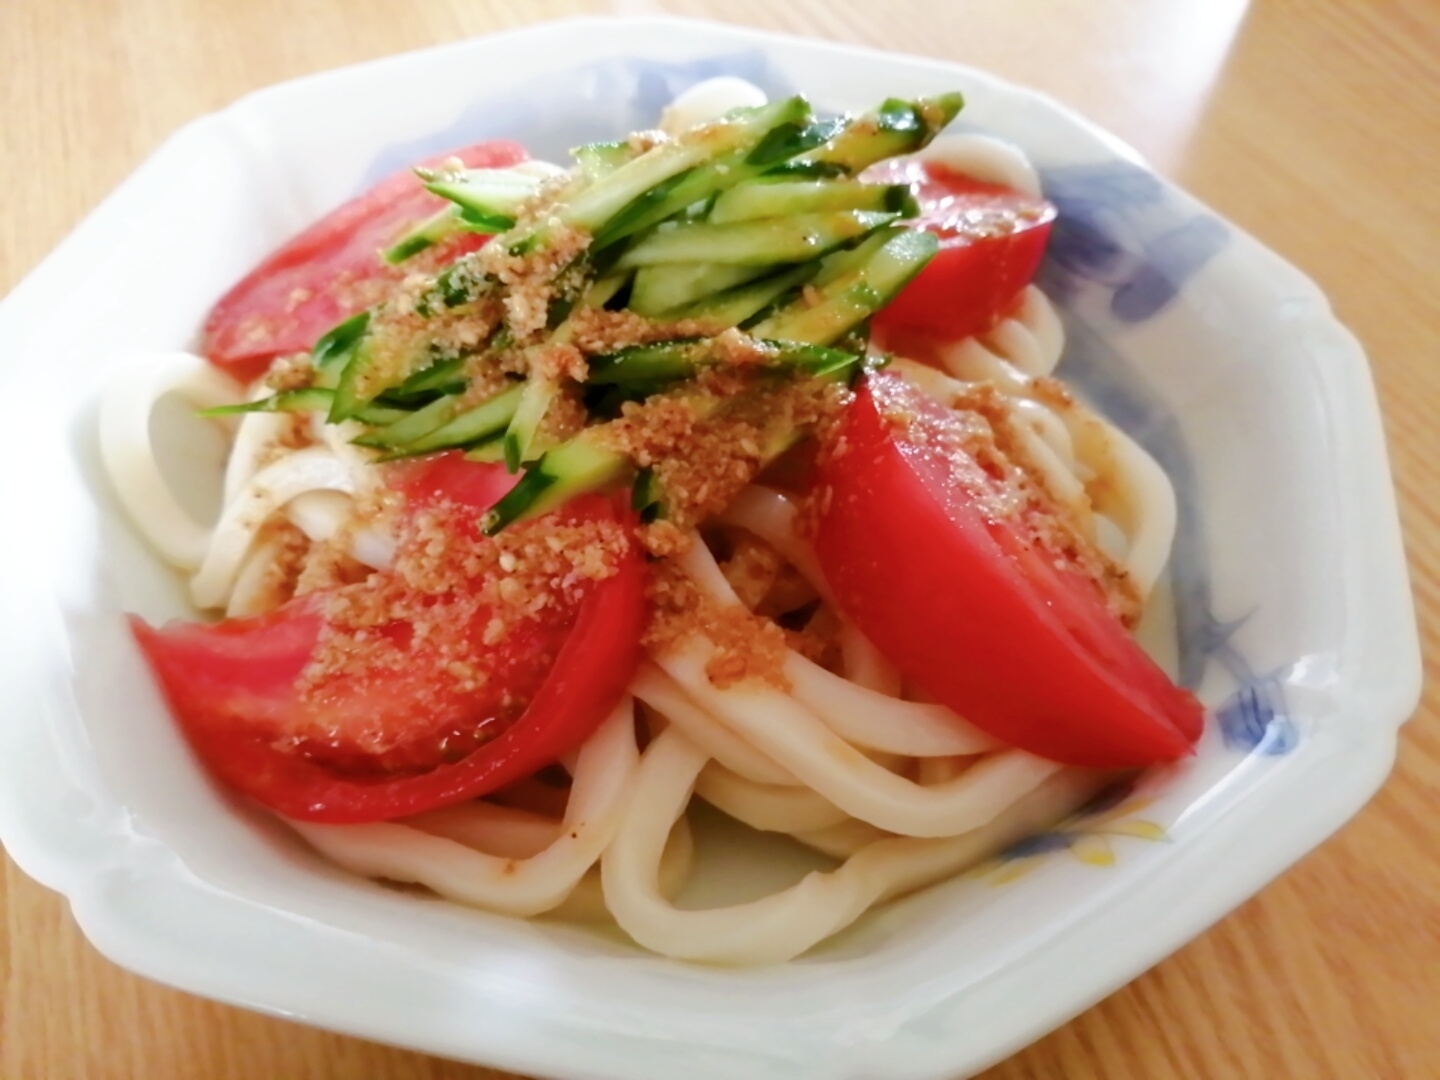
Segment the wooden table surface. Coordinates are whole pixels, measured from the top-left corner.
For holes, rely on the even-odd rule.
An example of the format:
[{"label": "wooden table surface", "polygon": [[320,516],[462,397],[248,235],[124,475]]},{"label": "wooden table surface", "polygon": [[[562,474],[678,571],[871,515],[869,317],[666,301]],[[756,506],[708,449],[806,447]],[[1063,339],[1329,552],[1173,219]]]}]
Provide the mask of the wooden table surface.
[{"label": "wooden table surface", "polygon": [[[260,86],[313,71],[545,19],[609,12],[700,16],[973,64],[1052,93],[1137,146],[1155,166],[1314,276],[1368,349],[1384,412],[1431,680],[1419,712],[1404,730],[1396,770],[1375,800],[1341,832],[1255,898],[1151,972],[984,1076],[988,1079],[1440,1078],[1440,699],[1433,658],[1440,653],[1440,528],[1435,481],[1440,375],[1440,2],[1429,0],[891,0],[615,0],[532,0],[524,4],[469,0],[2,0],[0,17],[0,293],[7,292],[162,139],[181,124]],[[7,863],[0,891],[0,1073],[6,1080],[71,1078],[494,1078],[503,1075],[317,1031],[208,1002],[141,980],[105,962],[79,935],[63,902]]]}]

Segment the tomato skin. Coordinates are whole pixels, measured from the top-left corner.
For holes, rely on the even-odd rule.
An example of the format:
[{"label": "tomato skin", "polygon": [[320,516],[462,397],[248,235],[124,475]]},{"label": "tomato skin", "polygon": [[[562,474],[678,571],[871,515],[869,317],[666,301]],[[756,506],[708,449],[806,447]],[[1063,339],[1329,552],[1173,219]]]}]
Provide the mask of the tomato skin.
[{"label": "tomato skin", "polygon": [[[225,784],[288,817],[315,822],[346,823],[387,820],[489,793],[534,773],[578,746],[604,720],[623,694],[636,668],[645,609],[645,567],[636,545],[631,543],[614,574],[590,587],[559,644],[557,655],[521,714],[498,734],[456,761],[428,761],[423,771],[365,770],[363,756],[333,760],[293,751],[284,735],[301,720],[334,718],[337,729],[358,714],[403,726],[432,705],[417,705],[426,677],[421,653],[414,669],[367,675],[363,689],[348,688],[342,679],[320,704],[302,704],[296,689],[324,629],[321,597],[314,593],[261,616],[209,625],[177,622],[156,630],[132,615],[130,627],[183,733],[205,765]],[[465,505],[484,505],[484,481],[446,490],[444,481],[469,469],[476,478],[497,471],[450,455],[401,478],[423,503],[428,493],[442,493]],[[576,500],[563,511],[568,515],[630,522],[630,513],[611,501],[594,497]],[[439,710],[461,710],[484,700],[441,696]],[[532,633],[513,642],[511,653],[523,654],[537,641]]]},{"label": "tomato skin", "polygon": [[1013,309],[1040,266],[1056,211],[1049,201],[1001,186],[973,180],[934,163],[911,159],[883,163],[865,174],[868,181],[913,184],[922,213],[909,224],[935,233],[940,240],[939,254],[873,320],[877,331],[891,348],[912,348],[916,340],[955,341],[987,331]]},{"label": "tomato skin", "polygon": [[[380,254],[410,228],[447,205],[444,200],[427,192],[409,169],[386,178],[368,192],[346,202],[278,248],[227,293],[210,312],[202,332],[202,353],[213,363],[246,383],[262,375],[276,357],[310,350],[316,340],[340,322],[379,301],[386,286],[401,279],[408,269],[385,263]],[[495,168],[518,164],[528,156],[518,143],[495,139],[427,160],[432,165],[456,156],[470,168]],[[449,258],[479,247],[487,237],[466,235],[441,246]]]},{"label": "tomato skin", "polygon": [[841,424],[842,451],[821,462],[821,509],[815,537],[816,554],[843,611],[912,683],[1011,746],[1067,764],[1104,768],[1143,766],[1188,755],[1204,724],[1200,705],[1191,694],[1174,686],[1104,606],[1092,582],[1075,570],[1056,568],[1053,558],[1030,547],[1013,527],[983,515],[972,497],[954,482],[947,453],[911,441],[883,415],[896,410],[942,420],[947,411],[895,375],[869,374]]}]

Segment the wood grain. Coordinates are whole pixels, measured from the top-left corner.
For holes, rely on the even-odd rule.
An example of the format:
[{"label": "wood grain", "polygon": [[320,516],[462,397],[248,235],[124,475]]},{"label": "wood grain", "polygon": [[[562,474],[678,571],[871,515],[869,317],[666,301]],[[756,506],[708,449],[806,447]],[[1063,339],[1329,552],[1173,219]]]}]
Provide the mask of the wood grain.
[{"label": "wood grain", "polygon": [[[1440,646],[1440,511],[1434,498],[1440,383],[1440,305],[1436,288],[1440,233],[1440,6],[1432,0],[1272,0],[971,0],[967,3],[678,0],[663,2],[399,0],[6,0],[0,7],[0,290],[8,291],[92,207],[174,128],[251,90],[295,75],[543,19],[609,11],[700,16],[975,64],[1054,94],[1133,143],[1163,171],[1313,275],[1369,350],[1385,417],[1427,660],[1427,696],[1404,734],[1394,775],[1353,823],[1257,897],[1152,971],[1022,1053],[982,1074],[988,1080],[1177,1080],[1193,1078],[1424,1079],[1440,1076],[1440,833],[1440,701],[1434,659]],[[0,901],[0,1076],[13,1080],[71,1077],[354,1078],[475,1080],[504,1075],[332,1035],[200,1000],[136,978],[104,961],[79,935],[63,903],[7,863]]]}]

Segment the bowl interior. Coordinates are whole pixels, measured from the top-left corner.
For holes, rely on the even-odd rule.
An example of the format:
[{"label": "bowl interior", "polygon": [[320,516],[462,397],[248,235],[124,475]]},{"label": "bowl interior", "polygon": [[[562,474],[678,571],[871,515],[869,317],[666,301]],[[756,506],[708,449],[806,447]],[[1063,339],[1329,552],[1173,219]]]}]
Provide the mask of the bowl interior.
[{"label": "bowl interior", "polygon": [[[6,430],[5,504],[47,507],[45,529],[5,531],[9,616],[3,621],[18,715],[5,737],[34,767],[12,778],[7,809],[39,875],[69,889],[88,933],[122,962],[196,990],[460,1057],[559,1067],[606,1033],[629,1041],[611,1056],[646,1075],[641,1045],[695,1046],[695,1069],[715,1075],[720,1060],[769,1076],[801,1059],[863,1070],[873,1047],[909,1046],[913,1060],[975,1061],[1100,996],[1222,913],[1359,806],[1388,764],[1387,745],[1356,711],[1355,619],[1386,620],[1357,604],[1355,573],[1393,553],[1357,526],[1346,475],[1388,482],[1373,439],[1349,440],[1347,425],[1370,422],[1357,352],[1307,282],[1209,212],[1150,173],[1120,146],[1044,99],[954,67],[684,24],[571,23],[367,65],[267,90],[179,132],[5,305],[0,335],[13,359],[2,380],[33,405]],[[187,614],[179,585],[127,527],[97,465],[95,397],[130,351],[186,349],[212,300],[275,244],[340,200],[411,160],[486,137],[513,137],[555,161],[571,146],[653,125],[660,106],[693,81],[737,73],[776,95],[803,89],[820,108],[839,110],[959,86],[969,101],[959,126],[1008,138],[1030,154],[1062,216],[1042,278],[1069,333],[1060,374],[1148,448],[1174,479],[1182,513],[1170,575],[1178,672],[1213,709],[1196,758],[1146,778],[1125,802],[1012,851],[1006,860],[873,913],[849,932],[789,966],[752,970],[707,970],[645,956],[614,934],[539,920],[524,924],[354,879],[325,865],[280,827],[212,787],[179,740],[124,628],[123,611],[155,621]],[[713,889],[741,888],[778,864],[754,865],[718,837]],[[1322,821],[1300,819],[1315,783],[1346,776]],[[1007,1019],[1000,1004],[1028,977],[1030,1006]],[[1143,912],[1144,927],[1115,949],[1117,921]],[[1197,897],[1186,885],[1209,872],[1213,886]],[[548,1057],[524,1049],[544,1035]]]}]

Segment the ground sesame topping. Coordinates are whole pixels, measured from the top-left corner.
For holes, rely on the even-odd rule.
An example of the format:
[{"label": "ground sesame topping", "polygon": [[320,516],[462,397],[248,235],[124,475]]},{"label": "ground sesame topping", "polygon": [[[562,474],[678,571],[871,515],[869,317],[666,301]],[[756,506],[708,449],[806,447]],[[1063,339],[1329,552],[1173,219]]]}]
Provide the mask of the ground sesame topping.
[{"label": "ground sesame topping", "polygon": [[722,689],[747,679],[757,679],[786,690],[790,686],[783,669],[787,646],[784,632],[775,622],[755,615],[743,606],[719,604],[702,593],[698,586],[671,559],[654,563],[647,591],[651,613],[642,640],[642,647],[653,654],[662,654],[701,634],[715,647],[705,671],[712,684]]}]

